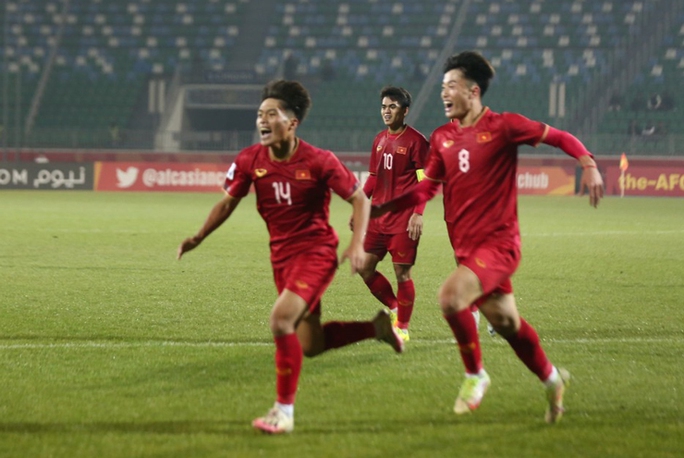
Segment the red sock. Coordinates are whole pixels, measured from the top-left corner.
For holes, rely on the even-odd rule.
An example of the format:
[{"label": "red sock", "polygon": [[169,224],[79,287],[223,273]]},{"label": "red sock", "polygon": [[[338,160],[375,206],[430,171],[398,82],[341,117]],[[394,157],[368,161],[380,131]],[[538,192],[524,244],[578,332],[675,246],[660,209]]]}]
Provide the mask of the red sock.
[{"label": "red sock", "polygon": [[373,295],[382,303],[389,308],[393,309],[397,307],[397,299],[392,289],[390,282],[380,273],[376,271],[372,277],[365,282]]},{"label": "red sock", "polygon": [[477,374],[482,368],[482,360],[481,351],[476,324],[469,307],[457,313],[444,317],[448,323],[457,341],[462,359],[465,367],[468,374]]},{"label": "red sock", "polygon": [[299,375],[301,371],[303,355],[301,346],[295,332],[290,334],[274,337],[276,347],[275,360],[277,380],[276,379],[277,402],[284,404],[293,404],[297,389]]},{"label": "red sock", "polygon": [[409,279],[409,280],[398,283],[397,299],[398,305],[398,328],[407,329],[413,312],[415,297],[415,289],[413,280]]},{"label": "red sock", "polygon": [[521,318],[521,325],[519,330],[516,335],[505,337],[508,342],[522,362],[542,381],[546,380],[551,374],[553,367],[541,346],[538,335],[532,326],[528,324],[525,320]]},{"label": "red sock", "polygon": [[356,342],[370,338],[375,337],[375,329],[372,322],[345,322],[331,321],[323,324],[323,330],[326,350],[342,347]]}]

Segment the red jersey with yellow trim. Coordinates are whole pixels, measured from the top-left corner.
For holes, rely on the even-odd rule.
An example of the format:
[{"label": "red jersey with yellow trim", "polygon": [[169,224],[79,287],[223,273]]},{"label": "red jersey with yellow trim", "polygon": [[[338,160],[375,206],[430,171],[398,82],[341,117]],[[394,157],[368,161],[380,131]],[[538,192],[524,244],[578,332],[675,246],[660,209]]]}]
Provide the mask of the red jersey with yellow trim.
[{"label": "red jersey with yellow trim", "polygon": [[224,188],[233,197],[240,198],[246,196],[253,183],[256,193],[258,211],[266,223],[270,238],[271,260],[274,266],[280,265],[293,255],[304,251],[337,249],[338,235],[329,223],[329,204],[332,190],[346,201],[360,185],[355,175],[346,168],[333,153],[313,146],[301,140],[291,159],[284,161],[273,160],[270,156],[268,147],[258,144],[245,148],[240,152],[227,172]]},{"label": "red jersey with yellow trim", "polygon": [[[376,183],[371,196],[374,205],[386,202],[404,193],[418,183],[416,171],[424,168],[429,148],[429,143],[423,135],[411,126],[407,126],[402,132],[392,135],[386,130],[381,132],[375,137],[372,148],[369,168],[369,172],[377,177]],[[390,234],[402,233],[407,230],[408,222],[413,212],[413,208],[394,212],[390,212],[378,218],[370,220],[368,231]]]},{"label": "red jersey with yellow trim", "polygon": [[463,128],[457,120],[441,126],[434,131],[430,139],[431,149],[425,172],[426,177],[443,182],[445,220],[453,225],[452,243],[458,256],[465,255],[489,237],[509,237],[513,245],[520,247],[520,240],[517,207],[516,175],[518,154],[518,145],[523,144],[536,145],[543,140],[548,126],[515,113],[495,113],[485,107],[483,114],[473,125]]}]

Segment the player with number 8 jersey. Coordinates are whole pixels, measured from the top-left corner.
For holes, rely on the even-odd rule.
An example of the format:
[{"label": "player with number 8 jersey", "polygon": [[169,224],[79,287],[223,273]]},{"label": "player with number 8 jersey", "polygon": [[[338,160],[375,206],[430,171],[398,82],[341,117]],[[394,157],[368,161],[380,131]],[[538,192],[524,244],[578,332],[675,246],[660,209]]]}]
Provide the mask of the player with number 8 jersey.
[{"label": "player with number 8 jersey", "polygon": [[519,144],[536,145],[543,137],[547,126],[541,122],[533,121],[514,113],[495,113],[484,107],[475,125],[466,127],[457,122],[450,122],[436,129],[431,136],[431,162],[424,172],[430,179],[442,182],[445,199],[451,204],[444,207],[444,219],[454,230],[449,233],[456,256],[465,256],[472,247],[477,246],[493,234],[500,238],[504,237],[515,246],[519,246],[520,242],[516,205],[516,186],[517,148]]},{"label": "player with number 8 jersey", "polygon": [[456,340],[466,374],[454,406],[455,414],[465,414],[478,408],[490,384],[490,378],[484,368],[477,328],[469,309],[475,304],[498,333],[507,341],[518,357],[545,386],[548,407],[545,416],[547,422],[556,423],[564,413],[563,396],[568,377],[567,371],[552,364],[542,347],[536,330],[520,316],[516,306],[511,279],[520,261],[520,237],[517,210],[516,174],[519,145],[544,143],[557,147],[577,160],[583,169],[581,184],[589,189],[590,204],[595,207],[603,195],[603,182],[592,155],[576,137],[569,133],[513,113],[494,113],[481,101],[494,75],[494,67],[480,54],[471,50],[450,56],[445,62],[441,96],[448,123],[436,129],[430,139],[431,148],[425,171],[425,179],[405,194],[372,209],[371,216],[380,216],[384,213],[412,207],[435,196],[441,183],[444,190],[445,221],[458,266],[441,285],[438,295],[440,308]]}]

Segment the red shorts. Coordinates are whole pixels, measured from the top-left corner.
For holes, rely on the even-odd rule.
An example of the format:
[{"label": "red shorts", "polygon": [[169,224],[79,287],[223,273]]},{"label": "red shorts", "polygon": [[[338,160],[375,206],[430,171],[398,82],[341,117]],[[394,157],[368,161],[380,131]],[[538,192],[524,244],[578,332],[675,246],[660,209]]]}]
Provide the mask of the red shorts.
[{"label": "red shorts", "polygon": [[417,249],[419,240],[412,240],[408,235],[408,230],[397,234],[384,234],[376,232],[367,232],[364,239],[364,251],[377,256],[381,261],[385,256],[388,250],[392,256],[392,262],[396,264],[414,265],[417,255]]},{"label": "red shorts", "polygon": [[511,279],[519,264],[521,257],[519,246],[507,239],[493,237],[476,247],[465,256],[456,257],[458,264],[466,266],[476,274],[483,290],[483,295],[478,303],[488,296],[493,293],[508,294],[513,292]]},{"label": "red shorts", "polygon": [[304,252],[289,259],[286,265],[273,269],[274,278],[278,293],[281,294],[284,289],[288,289],[303,298],[308,305],[311,313],[320,312],[320,300],[323,294],[333,279],[338,265],[336,250],[328,251]]}]

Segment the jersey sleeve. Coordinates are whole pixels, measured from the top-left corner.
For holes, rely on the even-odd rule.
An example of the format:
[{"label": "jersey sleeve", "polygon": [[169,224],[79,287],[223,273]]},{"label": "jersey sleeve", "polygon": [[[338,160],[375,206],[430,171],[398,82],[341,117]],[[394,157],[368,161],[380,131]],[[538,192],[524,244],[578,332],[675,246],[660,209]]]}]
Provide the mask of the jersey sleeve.
[{"label": "jersey sleeve", "polygon": [[369,174],[363,187],[364,192],[368,198],[372,197],[373,193],[374,193],[375,185],[377,181],[377,176],[374,174]]},{"label": "jersey sleeve", "polygon": [[546,128],[546,124],[538,121],[534,121],[519,114],[515,113],[503,113],[502,115],[504,118],[509,141],[516,144],[526,144],[534,146],[538,145],[541,141],[544,135]]},{"label": "jersey sleeve", "polygon": [[372,174],[377,174],[377,165],[378,163],[377,158],[378,142],[378,138],[377,135],[373,142],[371,151],[368,171]]},{"label": "jersey sleeve", "polygon": [[359,182],[355,175],[345,166],[339,160],[333,153],[329,151],[324,152],[325,157],[322,162],[321,167],[321,175],[328,187],[345,200],[348,200],[354,193],[359,186]]},{"label": "jersey sleeve", "polygon": [[242,157],[239,155],[227,171],[223,187],[225,191],[232,196],[238,198],[242,198],[248,194],[252,181],[251,175],[248,170],[245,169],[244,161]]},{"label": "jersey sleeve", "polygon": [[429,146],[430,146],[427,140],[423,138],[418,138],[415,145],[413,153],[413,160],[416,169],[424,169],[426,165],[428,156]]},{"label": "jersey sleeve", "polygon": [[440,141],[437,137],[440,137],[434,133],[431,137],[429,148],[427,154],[427,160],[424,169],[424,176],[432,180],[444,181],[445,168],[442,156],[438,148]]}]

